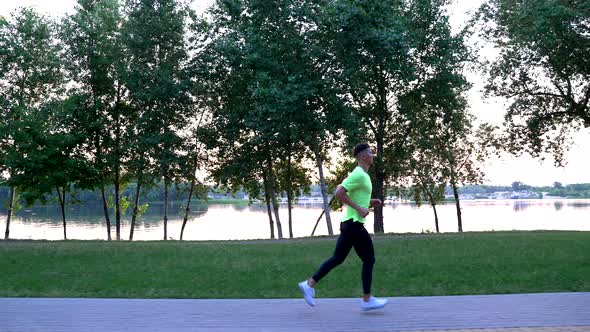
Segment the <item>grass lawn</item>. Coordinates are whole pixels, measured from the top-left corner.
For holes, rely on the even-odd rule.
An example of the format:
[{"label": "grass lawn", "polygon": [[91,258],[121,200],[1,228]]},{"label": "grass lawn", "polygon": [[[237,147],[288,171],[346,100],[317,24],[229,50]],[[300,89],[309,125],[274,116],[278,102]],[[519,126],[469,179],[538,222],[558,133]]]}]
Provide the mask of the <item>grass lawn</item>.
[{"label": "grass lawn", "polygon": [[[275,241],[197,242],[160,241],[148,242],[65,241],[0,241],[0,297],[97,297],[120,298],[287,298],[300,297],[295,283],[308,277],[331,255],[335,244],[335,237]],[[484,233],[405,235],[382,235],[373,237],[377,258],[373,279],[373,293],[379,296],[409,296],[579,291],[590,291],[590,232],[494,232]],[[334,270],[317,286],[317,297],[352,297],[361,295],[361,262],[352,250],[346,262]]]}]

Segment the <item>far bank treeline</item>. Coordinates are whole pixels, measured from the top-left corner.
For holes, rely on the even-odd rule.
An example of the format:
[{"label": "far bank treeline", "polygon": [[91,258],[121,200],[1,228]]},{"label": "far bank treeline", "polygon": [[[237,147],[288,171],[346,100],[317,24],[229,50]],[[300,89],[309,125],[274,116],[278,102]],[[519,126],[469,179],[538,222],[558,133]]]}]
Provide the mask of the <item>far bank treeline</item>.
[{"label": "far bank treeline", "polygon": [[[132,211],[130,241],[138,217],[146,207],[142,202],[143,195],[156,186],[163,186],[163,202],[169,202],[171,188],[179,185],[186,190],[187,200],[206,195],[208,179],[231,191],[241,190],[266,202],[271,238],[284,236],[277,196],[287,196],[289,213],[288,230],[292,238],[291,207],[293,199],[315,179],[320,183],[328,231],[333,234],[328,193],[352,168],[352,160],[329,166],[334,151],[345,155],[356,142],[369,141],[379,155],[372,170],[374,197],[383,200],[387,194],[404,194],[431,203],[434,213],[447,185],[453,189],[457,207],[458,231],[463,231],[458,186],[479,183],[484,175],[478,166],[492,153],[503,151],[541,156],[550,152],[560,164],[572,130],[590,126],[590,4],[585,0],[562,2],[489,0],[458,33],[450,30],[447,0],[217,0],[204,16],[197,15],[185,0],[79,0],[73,13],[53,20],[25,7],[0,20],[0,185],[9,187],[5,238],[9,238],[10,221],[17,206],[55,198],[61,205],[65,240],[67,236],[65,207],[77,190],[100,191],[109,241],[113,225],[116,239],[121,239],[121,204],[130,204]],[[466,95],[471,86],[464,75],[469,67],[478,69],[487,80],[486,93],[509,100],[505,132],[486,124],[478,124],[469,111]],[[470,37],[486,39],[498,48],[500,54],[489,62],[477,57],[477,50],[466,45]],[[383,209],[374,210],[374,232],[383,232]],[[115,221],[110,221],[109,200],[112,191]],[[163,239],[167,239],[168,212],[165,207]],[[186,206],[180,239],[188,220],[190,203]],[[331,180],[324,176],[325,167],[333,167]],[[123,194],[132,182],[134,193]]]}]

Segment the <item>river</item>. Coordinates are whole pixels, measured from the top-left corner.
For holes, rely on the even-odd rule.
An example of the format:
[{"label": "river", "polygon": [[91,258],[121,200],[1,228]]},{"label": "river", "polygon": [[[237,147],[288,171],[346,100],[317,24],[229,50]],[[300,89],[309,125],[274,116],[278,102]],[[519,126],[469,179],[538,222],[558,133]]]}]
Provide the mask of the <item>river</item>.
[{"label": "river", "polygon": [[[545,230],[569,230],[590,231],[590,199],[539,199],[535,200],[462,200],[463,231]],[[265,205],[193,204],[191,208],[192,212],[184,234],[184,240],[229,240],[266,239],[270,238],[270,228]],[[11,222],[10,239],[37,239],[59,240],[63,239],[63,230],[59,206],[23,208]],[[384,206],[384,228],[386,233],[414,233],[433,232],[435,229],[432,208],[428,205],[418,206],[408,203],[395,203]],[[68,239],[107,239],[107,233],[101,206],[81,205],[69,206],[66,212]],[[163,236],[162,203],[151,203],[147,213],[139,220],[134,233],[134,240],[161,240]],[[295,206],[292,212],[293,220],[293,237],[309,236],[322,210],[320,204],[300,204]],[[441,232],[457,232],[456,210],[454,203],[445,203],[437,206]],[[168,232],[169,239],[179,239],[182,220],[182,210],[179,202],[172,202],[170,209]],[[280,214],[284,238],[289,236],[288,216],[286,205],[282,204]],[[129,235],[130,211],[123,217],[122,228],[122,238],[127,239]],[[333,211],[332,216],[334,231],[338,235],[338,224],[343,212]],[[327,226],[323,217],[316,231],[316,235],[328,235]],[[373,218],[371,213],[367,221],[367,229],[373,233]],[[6,212],[2,211],[0,215],[3,234],[5,228]],[[111,217],[113,239],[115,235],[114,218]],[[275,237],[277,229],[275,225]]]}]

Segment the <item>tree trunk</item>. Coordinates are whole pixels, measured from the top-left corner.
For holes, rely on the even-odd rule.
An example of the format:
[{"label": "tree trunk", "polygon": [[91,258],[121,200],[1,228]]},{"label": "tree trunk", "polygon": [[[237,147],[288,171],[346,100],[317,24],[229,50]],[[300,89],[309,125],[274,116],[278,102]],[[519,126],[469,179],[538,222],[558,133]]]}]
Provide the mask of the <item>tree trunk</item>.
[{"label": "tree trunk", "polygon": [[11,186],[8,209],[7,216],[5,234],[5,240],[9,239],[9,232],[11,219],[12,213],[13,215],[15,197],[16,193],[15,192],[16,190],[14,186]]},{"label": "tree trunk", "polygon": [[104,186],[101,186],[101,193],[103,205],[103,209],[105,217],[106,225],[107,229],[108,241],[112,241],[111,232],[111,226],[108,208],[107,203]]},{"label": "tree trunk", "polygon": [[270,225],[271,239],[275,239],[274,230],[274,222],[272,216],[270,198],[267,176],[263,174],[263,182],[265,194],[265,201],[266,203],[268,216]]},{"label": "tree trunk", "polygon": [[134,204],[130,229],[129,241],[133,241],[134,231],[136,221],[138,212],[139,200],[141,184],[141,179],[138,179],[137,184],[134,200]]},{"label": "tree trunk", "polygon": [[277,226],[278,240],[283,238],[282,230],[282,226],[280,221],[279,212],[279,206],[277,200],[275,189],[275,183],[273,171],[273,166],[271,158],[269,156],[268,160],[269,174],[269,182],[268,186],[270,190],[269,191],[270,196],[273,207],[274,214]]},{"label": "tree trunk", "polygon": [[288,219],[289,225],[289,235],[291,239],[293,238],[292,223],[292,194],[288,192],[287,194],[288,202],[288,215],[289,221]]},{"label": "tree trunk", "polygon": [[195,174],[197,169],[197,165],[196,158],[193,167],[193,169],[191,181],[191,187],[190,187],[188,199],[187,204],[185,209],[185,213],[183,219],[182,227],[181,228],[180,239],[182,242],[185,228],[190,210],[190,205],[195,186],[196,182],[196,178]]},{"label": "tree trunk", "polygon": [[61,191],[63,191],[63,197],[59,187],[56,187],[60,205],[61,209],[63,225],[64,233],[64,240],[67,240],[66,227],[65,207],[66,193],[65,188]]},{"label": "tree trunk", "polygon": [[116,229],[116,238],[119,242],[121,239],[121,220],[120,197],[120,180],[121,147],[121,129],[119,109],[120,95],[120,91],[118,88],[117,95],[117,103],[115,106],[116,115],[115,113],[115,181],[115,207]]},{"label": "tree trunk", "polygon": [[439,222],[436,207],[436,203],[433,196],[432,195],[428,190],[427,193],[429,198],[430,204],[432,207],[434,212],[435,222],[436,232],[439,233],[440,233],[439,228]]},{"label": "tree trunk", "polygon": [[164,240],[167,240],[167,231],[168,211],[168,185],[169,185],[167,176],[165,176],[164,181],[165,186],[164,197]]},{"label": "tree trunk", "polygon": [[313,148],[316,159],[316,165],[318,168],[320,183],[321,190],[323,201],[323,207],[326,219],[327,226],[329,235],[334,235],[331,220],[329,203],[327,195],[327,188],[323,172],[323,162],[322,157],[320,151],[319,143],[316,139]]},{"label": "tree trunk", "polygon": [[293,238],[292,223],[292,201],[293,197],[292,192],[292,176],[291,151],[289,150],[288,160],[287,181],[287,194],[288,212],[289,234],[290,238]]},{"label": "tree trunk", "polygon": [[[377,235],[377,233],[384,233],[383,216],[383,204],[380,205],[374,208],[374,231]],[[383,184],[384,182],[384,173],[376,170],[376,174],[375,183],[374,190],[373,188],[374,195],[373,197],[377,198],[384,202]]]},{"label": "tree trunk", "polygon": [[458,190],[453,172],[451,172],[451,183],[455,200],[457,213],[458,223],[458,232],[463,232],[462,221],[461,210],[459,197]]},{"label": "tree trunk", "polygon": [[[103,209],[107,231],[107,237],[108,241],[112,241],[111,230],[111,225],[107,201],[105,193],[104,183],[101,186],[101,196],[103,205]],[[95,134],[94,138],[94,142],[96,151],[95,155],[96,161],[95,161],[99,168],[101,172],[101,181],[104,180],[102,160],[102,150],[99,135]],[[94,103],[97,104],[96,97]]]},{"label": "tree trunk", "polygon": [[[375,185],[373,189],[372,197],[380,199],[382,203],[384,202],[384,188],[385,174],[383,162],[384,148],[385,129],[387,118],[387,81],[379,65],[376,69],[376,74],[379,79],[379,96],[377,101],[379,114],[375,137],[377,145],[377,157],[375,161]],[[384,233],[383,217],[383,204],[381,204],[374,209],[374,230],[375,234],[380,233]]]},{"label": "tree trunk", "polygon": [[432,207],[434,212],[435,220],[436,232],[439,233],[440,233],[439,226],[439,222],[436,208],[436,204],[432,204]]},{"label": "tree trunk", "polygon": [[[372,196],[373,197],[381,200],[382,204],[384,201],[384,183],[385,175],[384,168],[382,160],[384,150],[383,137],[377,137],[377,157],[374,164],[375,166],[375,179]],[[383,204],[374,208],[374,230],[375,234],[380,233],[384,233],[383,217]]]},{"label": "tree trunk", "polygon": [[115,191],[115,208],[116,230],[116,239],[117,241],[121,240],[121,221],[120,198],[120,172],[119,167],[117,164],[115,175],[115,181],[114,185]]},{"label": "tree trunk", "polygon": [[420,183],[424,192],[427,194],[428,198],[430,204],[433,209],[435,220],[435,225],[437,234],[438,233],[440,233],[439,228],[439,224],[437,212],[436,207],[436,202],[431,192],[428,188],[428,187],[425,183],[424,178],[423,176],[419,174],[418,176],[420,180]]},{"label": "tree trunk", "polygon": [[180,239],[182,242],[185,228],[186,224],[188,220],[188,215],[190,211],[190,205],[192,197],[196,183],[196,175],[198,164],[199,155],[200,149],[197,147],[199,146],[198,131],[201,125],[201,122],[205,113],[204,110],[200,115],[196,130],[195,141],[196,151],[194,151],[195,158],[194,160],[192,172],[191,185],[188,199],[183,219],[183,223],[181,228]]},{"label": "tree trunk", "polygon": [[[312,231],[311,236],[314,236],[316,230],[320,220],[322,217],[324,213],[324,211],[323,209],[320,215],[316,221],[315,225]],[[333,196],[328,204],[331,205],[335,198],[335,196]]]}]

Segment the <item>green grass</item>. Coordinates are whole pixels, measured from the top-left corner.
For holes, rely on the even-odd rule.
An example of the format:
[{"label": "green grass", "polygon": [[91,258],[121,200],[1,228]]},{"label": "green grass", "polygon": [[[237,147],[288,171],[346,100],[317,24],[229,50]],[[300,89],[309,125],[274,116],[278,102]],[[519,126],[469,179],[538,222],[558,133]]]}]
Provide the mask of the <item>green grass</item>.
[{"label": "green grass", "polygon": [[[290,298],[299,296],[296,283],[311,275],[333,251],[335,238],[323,237],[319,238],[276,241],[205,242],[169,242],[43,241],[0,241],[0,297],[98,297],[121,298]],[[383,296],[408,296],[578,291],[590,291],[590,232],[498,232],[432,235],[385,235],[373,237],[377,260],[374,272],[373,293]],[[318,286],[318,297],[348,297],[360,295],[362,289],[360,278],[360,262],[353,250],[345,263],[333,270]]]}]

